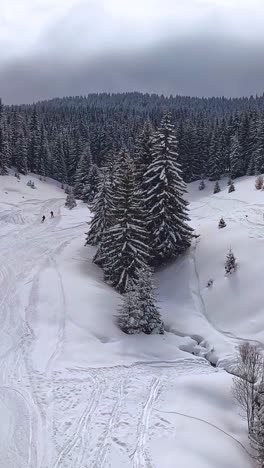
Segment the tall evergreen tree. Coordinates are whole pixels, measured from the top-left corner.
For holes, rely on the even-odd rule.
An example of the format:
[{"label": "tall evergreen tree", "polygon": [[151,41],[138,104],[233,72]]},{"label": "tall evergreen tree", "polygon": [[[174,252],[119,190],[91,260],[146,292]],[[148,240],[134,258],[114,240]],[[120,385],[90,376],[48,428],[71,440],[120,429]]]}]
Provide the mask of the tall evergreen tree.
[{"label": "tall evergreen tree", "polygon": [[36,172],[39,159],[40,145],[40,129],[39,118],[36,106],[34,106],[33,111],[31,118],[30,125],[30,139],[28,151],[28,164],[30,172]]},{"label": "tall evergreen tree", "polygon": [[85,190],[89,183],[89,175],[92,164],[92,157],[89,144],[87,144],[81,156],[79,161],[74,179],[74,194],[77,199],[79,199],[83,200]]},{"label": "tall evergreen tree", "polygon": [[264,120],[261,119],[259,122],[258,127],[257,140],[256,145],[256,149],[254,154],[255,158],[255,163],[256,173],[260,174],[264,172]]},{"label": "tall evergreen tree", "polygon": [[98,193],[95,198],[92,204],[91,209],[93,211],[94,215],[90,224],[90,228],[88,234],[87,232],[86,244],[97,245],[101,242],[104,234],[110,227],[113,222],[113,211],[114,207],[113,198],[113,194],[110,183],[109,178],[109,174],[107,170],[103,169],[101,173]]},{"label": "tall evergreen tree", "polygon": [[231,177],[233,178],[240,177],[243,173],[243,161],[242,159],[241,150],[238,138],[238,134],[236,132],[231,138],[230,157],[230,161]]},{"label": "tall evergreen tree", "polygon": [[220,139],[219,138],[219,131],[218,124],[217,124],[212,135],[209,152],[208,170],[209,178],[210,180],[215,181],[220,179],[221,175],[222,166],[220,158],[219,143]]},{"label": "tall evergreen tree", "polygon": [[152,142],[154,131],[151,123],[148,119],[144,124],[143,130],[139,136],[135,146],[134,156],[135,172],[135,181],[139,188],[142,186],[143,178],[144,174],[146,171],[152,160]]},{"label": "tall evergreen tree", "polygon": [[160,264],[167,261],[185,251],[190,246],[193,233],[193,229],[186,223],[189,219],[187,213],[187,207],[188,203],[184,200],[183,195],[186,191],[186,186],[181,177],[181,171],[178,163],[177,142],[174,128],[171,123],[170,114],[165,114],[158,129],[153,138],[153,160],[145,174],[143,180],[143,195],[146,205],[146,210],[148,214],[148,218],[147,222],[150,235],[150,243],[152,250],[154,264]]},{"label": "tall evergreen tree", "polygon": [[16,164],[17,173],[18,172],[25,175],[26,175],[28,171],[27,162],[28,150],[26,140],[24,135],[21,131],[18,141]]},{"label": "tall evergreen tree", "polygon": [[0,175],[6,175],[8,174],[9,156],[8,145],[4,128],[2,120],[3,117],[0,114]]},{"label": "tall evergreen tree", "polygon": [[146,217],[142,205],[141,199],[135,189],[135,182],[132,162],[127,154],[126,161],[123,162],[123,172],[120,176],[117,182],[113,199],[114,207],[114,225],[109,228],[103,236],[101,247],[102,262],[103,266],[105,280],[110,284],[118,289],[122,293],[126,291],[129,281],[134,282],[138,280],[140,269],[148,264],[149,258],[148,237],[145,227]]},{"label": "tall evergreen tree", "polygon": [[[53,162],[53,170],[54,178],[63,184],[68,182],[67,181],[67,172],[63,147],[62,139],[61,135],[59,135],[56,141],[52,156]],[[43,163],[43,168],[44,166],[44,161]]]}]

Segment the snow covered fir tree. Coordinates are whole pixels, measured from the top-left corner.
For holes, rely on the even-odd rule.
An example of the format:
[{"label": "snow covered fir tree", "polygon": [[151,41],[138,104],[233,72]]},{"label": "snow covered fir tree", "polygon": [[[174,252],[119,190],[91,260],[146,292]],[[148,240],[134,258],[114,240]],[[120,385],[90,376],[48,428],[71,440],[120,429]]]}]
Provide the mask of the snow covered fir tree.
[{"label": "snow covered fir tree", "polygon": [[224,217],[222,217],[219,222],[218,227],[220,229],[224,228],[225,226],[226,228],[226,224],[223,218]]},{"label": "snow covered fir tree", "polygon": [[76,207],[77,205],[73,192],[74,191],[69,191],[69,193],[67,195],[66,199],[65,206],[71,210],[72,209]]},{"label": "snow covered fir tree", "polygon": [[215,194],[220,192],[221,190],[220,186],[218,181],[216,181],[216,184],[215,182],[213,193]]},{"label": "snow covered fir tree", "polygon": [[156,266],[168,261],[182,253],[190,246],[193,235],[193,229],[186,223],[189,221],[187,208],[188,202],[182,197],[186,192],[186,186],[181,176],[181,169],[178,161],[177,142],[174,125],[172,125],[170,116],[167,112],[162,119],[160,126],[154,134],[152,142],[152,159],[146,171],[143,176],[142,189],[142,197],[144,201],[147,214],[147,224],[151,249],[152,263]]},{"label": "snow covered fir tree", "polygon": [[140,333],[151,334],[164,334],[164,326],[156,303],[157,303],[154,292],[152,281],[152,274],[150,269],[146,267],[140,273],[139,279],[136,285],[130,281],[123,299],[123,303],[120,309],[117,321],[121,330],[128,334],[136,334]]},{"label": "snow covered fir tree", "polygon": [[236,271],[237,267],[237,262],[235,257],[231,248],[230,248],[226,258],[225,267],[226,276],[227,275],[229,275]]}]

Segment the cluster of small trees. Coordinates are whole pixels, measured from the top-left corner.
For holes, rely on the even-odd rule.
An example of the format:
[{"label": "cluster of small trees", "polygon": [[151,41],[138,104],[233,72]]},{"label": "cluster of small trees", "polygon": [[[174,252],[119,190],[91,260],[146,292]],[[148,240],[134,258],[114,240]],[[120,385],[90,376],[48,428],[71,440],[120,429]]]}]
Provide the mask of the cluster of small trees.
[{"label": "cluster of small trees", "polygon": [[28,186],[33,189],[37,189],[36,188],[34,181],[30,180],[27,182],[27,186]]},{"label": "cluster of small trees", "polygon": [[253,451],[252,455],[257,461],[260,467],[263,468],[264,464],[264,359],[262,354],[257,347],[248,343],[243,343],[239,348],[237,363],[236,374],[233,380],[233,391],[236,399],[240,406],[246,414],[249,436]]},{"label": "cluster of small trees", "polygon": [[[145,277],[143,299],[144,294],[148,297],[146,290],[151,291],[149,267],[157,267],[175,258],[189,247],[193,236],[193,230],[188,224],[188,216],[187,203],[183,198],[186,188],[181,176],[181,170],[178,162],[177,143],[175,132],[169,114],[165,114],[156,133],[148,121],[145,125],[132,155],[127,149],[122,148],[117,157],[113,159],[102,169],[99,179],[98,192],[91,206],[94,215],[87,235],[86,244],[90,244],[98,247],[93,261],[103,268],[105,281],[122,293],[126,293],[124,309],[124,317],[129,317],[135,325],[135,317],[131,315],[132,306],[131,297],[140,297],[139,291],[144,287],[140,277]],[[153,330],[162,330],[159,312],[151,306],[152,301],[149,296],[149,310],[145,303],[141,308],[139,300],[133,311],[139,318],[144,310],[144,319],[140,319],[137,323],[145,325],[140,328],[144,333],[150,326]],[[119,322],[125,330],[122,318]],[[153,317],[156,317],[156,325],[154,326]],[[139,330],[138,325],[134,328]]]},{"label": "cluster of small trees", "polygon": [[[227,183],[228,187],[228,193],[235,191],[235,186],[233,181],[230,177]],[[214,194],[219,193],[221,190],[220,185],[218,179],[215,183],[213,191]],[[199,188],[201,187],[198,188],[201,190],[203,190]]]}]

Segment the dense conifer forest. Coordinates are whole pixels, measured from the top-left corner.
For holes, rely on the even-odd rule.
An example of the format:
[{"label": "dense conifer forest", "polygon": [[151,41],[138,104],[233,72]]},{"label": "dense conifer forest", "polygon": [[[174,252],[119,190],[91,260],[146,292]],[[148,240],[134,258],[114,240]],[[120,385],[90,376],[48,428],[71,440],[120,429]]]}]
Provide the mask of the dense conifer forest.
[{"label": "dense conifer forest", "polygon": [[[98,169],[117,155],[122,147],[128,150],[132,158],[136,153],[137,144],[146,120],[156,129],[164,112],[170,111],[178,142],[178,162],[182,165],[183,179],[188,182],[206,177],[217,181],[223,174],[228,173],[234,178],[246,174],[256,174],[264,171],[264,97],[227,99],[223,98],[214,98],[168,97],[136,93],[124,94],[93,94],[86,97],[69,97],[20,106],[0,106],[0,173],[5,174],[9,166],[14,166],[18,172],[25,173],[29,171],[52,177],[63,183],[73,185],[76,177],[86,167],[86,179],[81,181],[76,194],[80,196],[80,189],[90,181],[95,187],[98,180]],[[84,199],[91,199],[94,193],[81,194]]]}]

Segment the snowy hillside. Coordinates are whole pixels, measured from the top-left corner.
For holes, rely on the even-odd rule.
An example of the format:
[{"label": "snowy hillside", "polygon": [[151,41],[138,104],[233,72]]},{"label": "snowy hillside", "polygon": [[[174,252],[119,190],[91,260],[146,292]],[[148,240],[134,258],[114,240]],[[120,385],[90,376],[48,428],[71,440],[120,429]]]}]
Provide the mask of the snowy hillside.
[{"label": "snowy hillside", "polygon": [[[213,184],[207,183],[205,191],[199,191],[197,183],[190,184],[189,194],[192,224],[201,236],[185,256],[156,274],[161,310],[167,330],[165,336],[126,336],[116,327],[114,319],[121,297],[102,281],[102,271],[90,262],[94,252],[93,248],[83,246],[90,215],[86,205],[81,203],[71,211],[64,207],[65,194],[53,181],[41,182],[35,177],[36,191],[27,186],[28,177],[2,176],[0,180],[0,300],[1,304],[0,325],[0,411],[1,417],[0,440],[0,459],[2,468],[175,468],[250,468],[254,466],[248,454],[247,427],[231,394],[232,375],[225,371],[233,368],[236,347],[244,338],[263,345],[262,245],[264,237],[264,192],[254,190],[254,178],[242,178],[236,181],[236,191],[229,194],[222,180],[222,192],[212,196]],[[225,257],[231,245],[240,266],[235,274],[227,278],[224,274]],[[218,230],[218,221],[223,216],[228,226]],[[206,288],[209,279],[213,279],[213,287]],[[56,217],[50,219],[51,209]],[[41,225],[42,215],[47,217]]]}]

